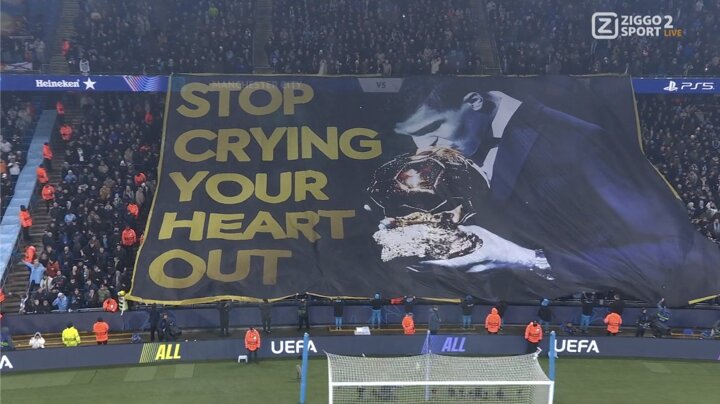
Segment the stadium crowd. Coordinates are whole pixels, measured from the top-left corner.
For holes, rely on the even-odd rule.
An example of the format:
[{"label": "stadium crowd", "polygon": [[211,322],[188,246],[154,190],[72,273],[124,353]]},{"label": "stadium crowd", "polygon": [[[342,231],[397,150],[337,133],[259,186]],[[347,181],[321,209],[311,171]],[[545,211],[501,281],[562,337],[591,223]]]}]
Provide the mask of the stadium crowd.
[{"label": "stadium crowd", "polygon": [[[52,220],[42,240],[34,240],[39,263],[45,271],[23,303],[26,313],[102,306],[103,299],[129,287],[135,245],[143,238],[140,233],[154,193],[164,96],[158,95],[82,95],[80,100],[84,121],[65,138],[65,164],[54,168],[62,171],[62,179],[46,206]],[[505,74],[578,74],[627,71],[633,74],[720,74],[718,3],[701,0],[676,4],[670,0],[632,5],[611,0],[570,2],[557,0],[487,0],[486,8]],[[272,69],[278,73],[410,75],[415,74],[483,74],[483,62],[478,55],[478,41],[481,35],[474,3],[468,0],[318,0],[310,2],[276,0],[272,13],[273,30],[265,48]],[[65,39],[62,49],[75,71],[85,64],[91,73],[252,72],[253,11],[251,1],[212,0],[134,0],[119,2],[104,0],[81,0],[81,14],[75,22],[78,37]],[[643,142],[649,159],[676,189],[687,206],[689,216],[703,234],[720,244],[720,118],[716,96],[641,96],[639,106]],[[673,10],[682,38],[622,38],[612,41],[593,42],[588,29],[591,11],[604,8],[630,13],[640,6],[644,10]],[[7,102],[3,98],[0,168],[3,189],[12,189],[24,160],[20,138],[35,117],[32,105],[17,98]],[[135,233],[135,241],[123,247],[126,226]],[[175,29],[192,25],[192,30]]]},{"label": "stadium crowd", "polygon": [[[720,33],[720,23],[718,19],[720,4],[710,1],[645,0],[630,2],[611,0],[585,0],[569,2],[561,0],[487,0],[486,8],[499,53],[503,74],[560,74],[629,73],[636,76],[651,75],[718,75],[720,71],[720,46],[716,39]],[[590,29],[591,16],[594,11],[612,11],[624,15],[671,15],[673,28],[682,30],[682,37],[664,37],[664,30],[660,37],[645,37],[641,36],[621,37],[611,40],[593,40]],[[668,18],[663,18],[663,25],[668,22]]]},{"label": "stadium crowd", "polygon": [[0,123],[2,130],[0,137],[0,186],[2,190],[0,194],[0,217],[4,214],[6,208],[14,193],[14,188],[21,170],[25,164],[26,155],[29,137],[29,132],[36,117],[35,107],[26,97],[15,94],[3,93],[0,111]]},{"label": "stadium crowd", "polygon": [[39,70],[41,65],[47,61],[46,56],[46,45],[43,39],[44,31],[44,27],[41,23],[35,24],[30,24],[25,16],[13,16],[3,13],[3,24],[2,33],[0,36],[0,63],[5,71],[21,72],[29,70]]},{"label": "stadium crowd", "polygon": [[[103,0],[81,0],[81,15],[75,20],[76,38],[64,38],[63,51],[72,70],[86,73],[163,74],[178,72],[190,73],[205,72],[228,73],[251,73],[253,68],[252,59],[253,21],[251,1],[213,0],[132,0],[119,2]],[[193,29],[177,29],[181,27],[193,27]]]},{"label": "stadium crowd", "polygon": [[686,204],[689,217],[702,233],[716,243],[720,243],[720,214],[717,207],[720,202],[720,112],[717,96],[664,96],[644,96],[640,98],[639,111],[644,148],[649,159],[671,184]]},{"label": "stadium crowd", "polygon": [[482,74],[482,64],[477,51],[480,28],[476,22],[471,2],[466,0],[402,0],[398,1],[356,0],[298,2],[291,0],[274,1],[273,17],[273,32],[265,46],[269,64],[276,73],[341,74],[372,74],[395,75],[420,74]]},{"label": "stadium crowd", "polygon": [[[153,195],[159,157],[159,148],[164,96],[159,95],[119,94],[92,95],[84,94],[80,99],[83,116],[81,124],[73,130],[71,137],[66,138],[64,163],[55,170],[61,170],[61,182],[54,185],[53,198],[47,202],[50,221],[41,240],[34,240],[26,249],[24,262],[35,276],[31,279],[29,296],[25,296],[23,307],[26,313],[101,307],[108,297],[116,298],[118,291],[129,289],[136,246],[142,242],[141,230]],[[45,271],[34,271],[40,265]]]}]

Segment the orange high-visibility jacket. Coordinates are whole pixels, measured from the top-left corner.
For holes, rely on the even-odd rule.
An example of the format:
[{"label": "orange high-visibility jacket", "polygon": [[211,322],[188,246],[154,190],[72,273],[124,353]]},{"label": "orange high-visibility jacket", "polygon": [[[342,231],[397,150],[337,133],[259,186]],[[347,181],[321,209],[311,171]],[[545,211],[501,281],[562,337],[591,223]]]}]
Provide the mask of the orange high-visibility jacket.
[{"label": "orange high-visibility jacket", "polygon": [[404,332],[405,335],[411,335],[415,334],[415,326],[413,316],[409,315],[405,315],[405,316],[402,321],[402,325]]},{"label": "orange high-visibility jacket", "polygon": [[93,331],[96,337],[96,341],[101,342],[109,340],[108,332],[109,334],[109,326],[106,322],[102,321],[102,322],[99,321],[93,324]]},{"label": "orange high-visibility jacket", "polygon": [[145,175],[143,174],[145,173],[140,172],[134,176],[134,181],[136,186],[139,186],[143,184],[147,180]]},{"label": "orange high-visibility jacket", "polygon": [[604,320],[604,323],[607,324],[607,331],[614,334],[618,333],[622,323],[622,319],[620,315],[614,312],[607,314]]},{"label": "orange high-visibility jacket", "polygon": [[122,245],[125,246],[131,246],[135,244],[137,240],[136,239],[136,234],[134,230],[130,228],[123,230],[122,235],[121,233]]},{"label": "orange high-visibility jacket", "polygon": [[40,166],[36,168],[36,174],[38,182],[42,185],[43,185],[49,182],[49,178],[47,174],[47,172],[45,168]]},{"label": "orange high-visibility jacket", "polygon": [[542,340],[543,332],[542,328],[539,323],[534,326],[532,322],[527,325],[525,332],[525,339],[532,343],[537,343]]},{"label": "orange high-visibility jacket", "polygon": [[67,124],[65,124],[61,126],[60,131],[61,136],[64,141],[70,141],[72,137],[73,131],[72,127]]},{"label": "orange high-visibility jacket", "polygon": [[44,144],[42,154],[43,154],[43,158],[46,159],[52,160],[52,159],[54,155],[49,145]]},{"label": "orange high-visibility jacket", "polygon": [[27,227],[31,227],[32,225],[32,219],[29,211],[25,210],[27,211],[20,211],[19,215],[20,217],[21,226],[25,228]]},{"label": "orange high-visibility jacket", "polygon": [[50,201],[48,200],[53,200],[55,196],[55,189],[52,185],[48,184],[42,188],[42,196],[43,200]]},{"label": "orange high-visibility jacket", "polygon": [[128,213],[132,215],[133,217],[137,218],[139,214],[139,210],[138,206],[134,203],[133,204],[132,202],[128,204],[127,209]]},{"label": "orange high-visibility jacket", "polygon": [[485,328],[490,332],[495,333],[499,331],[501,322],[501,318],[498,313],[497,309],[493,307],[490,314],[486,317],[485,324]]},{"label": "orange high-visibility jacket", "polygon": [[254,351],[260,348],[261,344],[261,340],[260,335],[258,331],[254,329],[251,329],[246,332],[245,339],[245,348],[251,351]]}]

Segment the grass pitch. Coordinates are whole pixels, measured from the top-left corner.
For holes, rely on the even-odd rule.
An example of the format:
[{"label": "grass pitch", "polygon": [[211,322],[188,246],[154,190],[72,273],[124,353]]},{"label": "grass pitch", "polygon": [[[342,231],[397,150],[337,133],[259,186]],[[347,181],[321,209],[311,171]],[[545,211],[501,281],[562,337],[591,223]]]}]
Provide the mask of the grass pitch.
[{"label": "grass pitch", "polygon": [[[298,402],[299,388],[295,372],[296,360],[266,360],[258,364],[239,364],[232,362],[212,362],[151,366],[121,367],[0,375],[0,403],[5,404],[42,404],[59,402],[76,404],[109,402],[130,404],[151,403],[188,403],[213,404],[228,403],[289,404]],[[557,363],[557,377],[555,403],[568,404],[680,403],[685,404],[716,402],[720,394],[720,364],[715,362],[649,360],[637,359],[590,359],[560,358]],[[308,404],[326,403],[327,399],[327,369],[325,359],[313,359],[309,364]]]}]

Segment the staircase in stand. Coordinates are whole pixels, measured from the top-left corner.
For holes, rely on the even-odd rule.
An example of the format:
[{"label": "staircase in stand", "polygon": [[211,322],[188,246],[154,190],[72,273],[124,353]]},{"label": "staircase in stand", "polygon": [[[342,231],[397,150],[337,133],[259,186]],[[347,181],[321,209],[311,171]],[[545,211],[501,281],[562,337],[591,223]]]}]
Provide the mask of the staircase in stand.
[{"label": "staircase in stand", "polygon": [[267,54],[265,52],[265,45],[272,32],[272,24],[271,20],[273,4],[273,0],[256,0],[254,6],[254,19],[255,23],[253,39],[253,51],[254,73],[259,74],[268,74],[273,73],[272,69],[268,62]]},{"label": "staircase in stand", "polygon": [[69,74],[69,68],[65,56],[63,56],[61,42],[63,38],[73,39],[76,34],[74,26],[74,21],[80,10],[78,0],[64,0],[62,4],[62,8],[55,37],[58,45],[53,47],[54,51],[50,59],[49,74]]},{"label": "staircase in stand", "polygon": [[[29,269],[21,262],[24,258],[24,252],[28,244],[21,240],[18,243],[19,251],[9,266],[9,271],[3,289],[7,297],[3,305],[3,311],[7,313],[15,313],[19,312],[21,295],[26,292],[29,284]],[[45,204],[40,196],[33,197],[34,204],[30,207],[33,224],[30,231],[32,243],[36,248],[38,257],[42,251],[42,237],[47,226],[52,220],[46,212]],[[48,173],[50,183],[56,186],[61,182],[61,168],[64,162],[65,149],[61,142],[54,142],[53,153],[53,171]],[[75,127],[81,122],[81,113],[77,106],[70,107],[66,106],[65,120]]]},{"label": "staircase in stand", "polygon": [[491,75],[500,75],[501,71],[499,57],[497,50],[493,33],[490,24],[489,17],[487,14],[486,1],[477,1],[472,3],[471,9],[474,17],[481,29],[480,35],[475,45],[477,53],[480,55],[483,66],[483,73]]}]

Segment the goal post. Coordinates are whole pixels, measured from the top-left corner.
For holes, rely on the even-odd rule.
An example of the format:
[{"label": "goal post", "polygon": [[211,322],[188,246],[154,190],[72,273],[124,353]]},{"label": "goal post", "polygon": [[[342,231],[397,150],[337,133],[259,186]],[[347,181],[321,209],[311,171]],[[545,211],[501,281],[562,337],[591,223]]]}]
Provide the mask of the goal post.
[{"label": "goal post", "polygon": [[468,403],[476,402],[512,404],[519,403],[544,404],[553,402],[554,382],[547,377],[538,362],[538,353],[503,357],[482,357],[448,356],[429,353],[415,356],[386,358],[345,356],[326,353],[328,360],[328,390],[329,402],[338,404],[353,403]]}]

